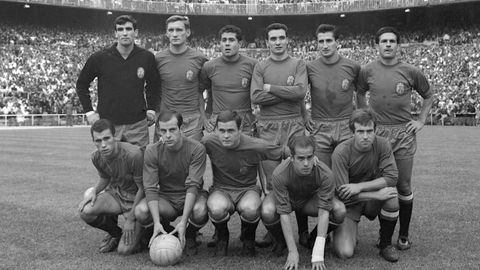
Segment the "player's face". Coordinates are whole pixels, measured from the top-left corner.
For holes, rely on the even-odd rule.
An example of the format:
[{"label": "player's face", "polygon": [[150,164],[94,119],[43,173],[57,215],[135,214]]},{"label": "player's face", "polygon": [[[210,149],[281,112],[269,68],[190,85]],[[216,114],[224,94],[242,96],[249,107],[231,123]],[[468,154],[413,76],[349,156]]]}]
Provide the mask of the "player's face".
[{"label": "player's face", "polygon": [[329,58],[333,56],[337,53],[337,49],[338,45],[335,39],[333,32],[328,32],[324,33],[318,33],[317,38],[317,50],[319,50],[322,56],[326,58]]},{"label": "player's face", "polygon": [[138,33],[138,29],[134,29],[133,25],[131,22],[127,22],[124,24],[120,25],[118,24],[116,25],[115,36],[117,40],[118,44],[119,44],[126,47],[133,45]]},{"label": "player's face", "polygon": [[303,148],[305,147],[295,147],[295,154],[292,159],[293,161],[294,168],[296,173],[301,176],[309,175],[312,171],[314,163],[314,152],[313,148],[309,146],[310,147]]},{"label": "player's face", "polygon": [[365,151],[371,149],[373,142],[375,138],[375,132],[374,125],[373,121],[371,121],[365,126],[358,123],[354,123],[355,130],[354,133],[354,140],[355,146],[358,150]]},{"label": "player's face", "polygon": [[165,122],[159,121],[159,132],[161,136],[161,138],[168,148],[176,146],[179,142],[180,140],[180,129],[177,124],[178,124],[178,121],[176,117],[172,117],[170,120]]},{"label": "player's face", "polygon": [[240,47],[240,45],[235,33],[230,33],[226,32],[221,34],[220,46],[223,56],[228,57],[233,57],[237,55]]},{"label": "player's face", "polygon": [[379,36],[379,43],[378,45],[380,57],[384,59],[392,59],[396,57],[398,46],[397,38],[395,34],[393,33],[385,33]]},{"label": "player's face", "polygon": [[113,154],[115,147],[116,142],[110,130],[111,129],[107,129],[100,132],[93,131],[93,141],[99,152],[101,156],[105,157],[109,157]]},{"label": "player's face", "polygon": [[174,22],[170,22],[167,26],[166,35],[169,39],[170,44],[174,46],[182,46],[186,43],[187,39],[190,35],[190,31],[189,29],[187,30],[183,21],[175,21]]},{"label": "player's face", "polygon": [[241,134],[237,126],[235,121],[230,121],[228,122],[218,122],[217,125],[217,130],[216,132],[219,139],[224,147],[229,148],[233,148],[239,145],[240,139]]},{"label": "player's face", "polygon": [[287,39],[285,30],[281,29],[275,29],[277,30],[272,30],[268,32],[268,38],[267,43],[271,53],[277,55],[282,55],[287,53],[288,37]]}]

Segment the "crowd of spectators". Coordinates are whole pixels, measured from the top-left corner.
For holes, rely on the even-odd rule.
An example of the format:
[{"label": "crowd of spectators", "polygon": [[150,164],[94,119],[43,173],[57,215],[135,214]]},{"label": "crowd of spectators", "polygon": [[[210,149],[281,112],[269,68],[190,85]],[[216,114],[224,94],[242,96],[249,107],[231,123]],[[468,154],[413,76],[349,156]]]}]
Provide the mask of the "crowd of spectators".
[{"label": "crowd of spectators", "polygon": [[[82,109],[75,91],[75,84],[79,73],[88,56],[93,52],[111,45],[114,41],[111,31],[96,31],[57,27],[50,27],[4,23],[0,23],[0,83],[0,114],[20,115],[37,114],[55,114],[65,113],[67,104],[71,102],[73,113],[81,113]],[[434,114],[441,118],[460,114],[480,112],[480,27],[472,26],[467,29],[460,28],[402,32],[402,42],[401,59],[421,68],[427,75],[435,91],[436,99],[433,109]],[[346,33],[340,36],[341,54],[364,64],[376,58],[377,52],[373,43],[373,34],[359,33]],[[317,57],[315,37],[310,33],[299,31],[289,33],[291,55],[311,61]],[[190,46],[196,48],[212,58],[220,55],[218,41],[214,34],[196,33],[190,40]],[[161,33],[142,32],[137,41],[140,45],[154,51],[164,50],[169,45]],[[242,42],[242,52],[261,60],[268,56],[264,37],[258,37],[253,40]],[[412,111],[419,111],[421,99],[417,96],[412,96]],[[94,101],[96,92],[93,88],[92,95]]]}]

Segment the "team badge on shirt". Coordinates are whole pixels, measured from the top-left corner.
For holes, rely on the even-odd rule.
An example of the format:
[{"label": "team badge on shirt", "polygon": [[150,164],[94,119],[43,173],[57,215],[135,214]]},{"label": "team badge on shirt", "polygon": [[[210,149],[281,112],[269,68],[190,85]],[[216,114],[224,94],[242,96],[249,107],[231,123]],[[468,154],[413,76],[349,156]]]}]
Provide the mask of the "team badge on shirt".
[{"label": "team badge on shirt", "polygon": [[347,90],[349,86],[349,81],[346,79],[345,78],[342,82],[342,86],[341,84],[343,90]]},{"label": "team badge on shirt", "polygon": [[293,86],[295,78],[293,77],[295,76],[288,76],[287,81],[287,86]]},{"label": "team badge on shirt", "polygon": [[243,88],[246,88],[248,86],[248,82],[249,82],[248,78],[242,78],[241,84]]},{"label": "team badge on shirt", "polygon": [[398,95],[401,95],[405,94],[406,90],[406,88],[404,84],[402,83],[397,83],[396,88],[396,90],[395,90]]},{"label": "team badge on shirt", "polygon": [[138,69],[137,67],[137,76],[139,79],[143,79],[145,75],[145,69],[144,71],[143,67],[139,67]]},{"label": "team badge on shirt", "polygon": [[192,70],[188,70],[186,73],[186,78],[188,81],[192,81],[193,79],[193,72]]}]

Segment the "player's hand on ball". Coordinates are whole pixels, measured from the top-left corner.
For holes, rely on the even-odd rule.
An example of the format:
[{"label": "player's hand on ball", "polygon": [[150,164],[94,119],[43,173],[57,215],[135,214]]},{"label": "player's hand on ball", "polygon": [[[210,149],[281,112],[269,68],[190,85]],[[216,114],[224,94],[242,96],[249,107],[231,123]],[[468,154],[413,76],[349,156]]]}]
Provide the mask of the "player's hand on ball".
[{"label": "player's hand on ball", "polygon": [[134,240],[135,224],[135,220],[131,219],[132,218],[127,218],[124,224],[123,230],[123,234],[124,244],[128,246],[133,244]]},{"label": "player's hand on ball", "polygon": [[96,200],[96,193],[94,188],[91,188],[87,190],[84,195],[84,199],[82,201],[79,205],[79,212],[83,211],[84,207],[89,203],[90,203],[90,206],[93,207]]},{"label": "player's hand on ball", "polygon": [[160,223],[154,223],[154,228],[152,236],[149,242],[149,247],[150,247],[154,239],[160,234],[167,234],[163,227]]},{"label": "player's hand on ball", "polygon": [[355,184],[345,184],[341,186],[340,186],[337,191],[338,191],[338,195],[341,200],[347,200],[361,192],[361,189],[359,185]]},{"label": "player's hand on ball", "polygon": [[299,256],[298,251],[290,251],[288,254],[286,264],[285,262],[284,269],[287,270],[294,270],[298,269]]},{"label": "player's hand on ball", "polygon": [[423,122],[414,120],[412,120],[406,124],[406,132],[409,133],[417,133],[423,128],[424,124]]},{"label": "player's hand on ball", "polygon": [[377,193],[379,198],[378,199],[383,201],[386,200],[390,199],[395,198],[398,196],[397,189],[394,187],[385,187],[385,188],[378,190],[378,192]]},{"label": "player's hand on ball", "polygon": [[147,118],[147,122],[148,126],[152,126],[155,122],[156,117],[155,112],[156,111],[151,110],[147,110],[146,116]]},{"label": "player's hand on ball", "polygon": [[95,112],[94,112],[90,114],[87,114],[87,120],[90,125],[91,125],[96,122],[96,121],[100,119],[99,114]]},{"label": "player's hand on ball", "polygon": [[310,269],[315,270],[326,270],[326,265],[325,267],[324,261],[318,261],[320,262],[316,262],[312,263],[312,268]]},{"label": "player's hand on ball", "polygon": [[175,227],[173,231],[169,233],[172,235],[177,232],[178,232],[178,237],[180,241],[183,250],[184,246],[185,248],[186,241],[185,236],[186,228],[186,224],[179,222]]}]

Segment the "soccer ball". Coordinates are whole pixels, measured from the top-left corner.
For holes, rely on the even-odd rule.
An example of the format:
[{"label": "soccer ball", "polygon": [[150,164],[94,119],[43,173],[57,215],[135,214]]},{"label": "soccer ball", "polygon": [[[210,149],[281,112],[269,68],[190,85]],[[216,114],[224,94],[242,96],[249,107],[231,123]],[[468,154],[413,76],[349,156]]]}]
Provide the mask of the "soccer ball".
[{"label": "soccer ball", "polygon": [[178,238],[172,235],[168,234],[163,234],[156,237],[153,241],[150,247],[149,253],[151,259],[154,264],[161,266],[167,266],[176,264],[180,260],[182,253],[182,248],[180,242]]}]

